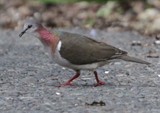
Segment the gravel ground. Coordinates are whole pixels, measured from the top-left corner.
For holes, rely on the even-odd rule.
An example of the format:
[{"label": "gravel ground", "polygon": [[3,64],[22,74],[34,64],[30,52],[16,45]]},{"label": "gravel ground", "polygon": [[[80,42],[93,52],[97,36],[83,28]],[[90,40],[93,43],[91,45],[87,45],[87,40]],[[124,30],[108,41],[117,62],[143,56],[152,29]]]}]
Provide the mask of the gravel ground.
[{"label": "gravel ground", "polygon": [[[18,35],[21,31],[5,30],[1,30],[0,33],[0,101],[0,111],[10,113],[72,113],[104,113],[108,112],[117,113],[121,113],[140,112],[149,113],[153,112],[156,113],[160,112],[160,92],[159,88],[160,84],[160,78],[157,76],[160,74],[159,63],[159,58],[147,58],[148,52],[153,50],[155,55],[159,55],[159,47],[153,44],[155,38],[151,37],[144,37],[132,32],[119,32],[109,31],[111,32],[103,31],[96,31],[96,35],[92,37],[128,51],[130,55],[135,56],[139,58],[144,59],[152,63],[150,66],[140,64],[128,62],[123,62],[107,65],[98,69],[97,70],[100,79],[107,84],[96,87],[91,87],[92,84],[96,83],[95,78],[92,72],[82,71],[81,76],[72,82],[76,86],[65,86],[58,88],[54,86],[66,81],[73,76],[75,72],[69,69],[59,66],[51,61],[45,53],[41,44],[37,39],[32,37],[28,35],[25,35],[19,39]],[[60,29],[63,30],[83,34],[89,36],[90,31],[83,29],[76,28],[74,29]],[[141,41],[142,45],[140,46],[131,46],[131,42],[135,40]]]}]

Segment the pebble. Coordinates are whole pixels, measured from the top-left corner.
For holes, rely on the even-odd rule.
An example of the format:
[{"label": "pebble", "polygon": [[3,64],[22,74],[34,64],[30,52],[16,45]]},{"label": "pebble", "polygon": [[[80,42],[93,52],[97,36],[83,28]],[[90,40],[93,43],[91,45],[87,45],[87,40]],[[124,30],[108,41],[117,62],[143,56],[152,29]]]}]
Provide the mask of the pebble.
[{"label": "pebble", "polygon": [[95,36],[96,34],[96,32],[93,28],[90,32],[90,35]]},{"label": "pebble", "polygon": [[56,95],[62,95],[58,92],[56,92]]},{"label": "pebble", "polygon": [[142,46],[141,41],[132,41],[131,46]]},{"label": "pebble", "polygon": [[105,71],[105,74],[109,74],[109,71]]},{"label": "pebble", "polygon": [[158,45],[160,44],[160,40],[156,40],[154,43]]}]

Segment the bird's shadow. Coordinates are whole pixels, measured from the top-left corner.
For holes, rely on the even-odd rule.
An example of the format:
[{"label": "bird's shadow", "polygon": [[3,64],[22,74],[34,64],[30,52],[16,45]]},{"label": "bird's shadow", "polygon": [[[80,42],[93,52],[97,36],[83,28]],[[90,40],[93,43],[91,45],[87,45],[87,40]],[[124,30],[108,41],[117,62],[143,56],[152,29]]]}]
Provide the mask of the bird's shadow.
[{"label": "bird's shadow", "polygon": [[[101,87],[105,87],[103,86],[107,87],[105,86],[109,87],[113,86],[116,87],[120,85],[116,85],[112,83],[106,83],[102,85],[94,86],[92,85],[94,84],[76,84],[75,82],[73,86],[71,85],[60,86],[63,87],[84,87],[82,88],[87,87],[94,87],[92,88]],[[55,84],[55,86],[57,85],[59,84]],[[126,84],[126,86],[127,86],[127,85]],[[60,87],[59,87],[59,88],[60,88]]]},{"label": "bird's shadow", "polygon": [[[122,84],[117,85],[117,84],[114,84],[114,83],[109,83],[109,82],[102,85],[98,85],[98,86],[93,86],[93,84],[76,84],[75,82],[73,86],[70,85],[62,86],[61,87],[70,87],[70,88],[72,87],[75,88],[75,87],[83,87],[83,88],[89,88],[89,87],[97,88],[97,87],[100,87],[101,88],[101,87],[160,87],[156,85],[142,84],[141,85],[122,85]],[[55,86],[59,84],[56,84]],[[59,88],[60,88],[60,87]]]}]

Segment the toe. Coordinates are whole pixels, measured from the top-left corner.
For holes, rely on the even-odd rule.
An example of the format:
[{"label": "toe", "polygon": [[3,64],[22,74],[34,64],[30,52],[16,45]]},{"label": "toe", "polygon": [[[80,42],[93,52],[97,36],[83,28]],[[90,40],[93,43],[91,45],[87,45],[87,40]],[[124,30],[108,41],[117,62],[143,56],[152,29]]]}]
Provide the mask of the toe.
[{"label": "toe", "polygon": [[93,85],[95,87],[99,85],[104,85],[106,83],[104,82],[101,81],[97,82],[97,83]]},{"label": "toe", "polygon": [[54,87],[61,87],[63,85],[70,85],[74,86],[74,84],[69,83],[71,82],[68,82],[61,84]]}]

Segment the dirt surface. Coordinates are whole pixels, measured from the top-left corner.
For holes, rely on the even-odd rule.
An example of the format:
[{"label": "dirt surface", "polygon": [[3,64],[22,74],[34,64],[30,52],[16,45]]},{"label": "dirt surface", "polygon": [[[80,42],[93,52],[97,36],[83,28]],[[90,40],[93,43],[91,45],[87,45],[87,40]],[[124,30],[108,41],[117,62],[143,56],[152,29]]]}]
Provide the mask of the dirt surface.
[{"label": "dirt surface", "polygon": [[[76,28],[74,29],[60,29],[63,30],[86,35],[101,41],[106,42],[129,52],[129,54],[138,58],[143,59],[152,63],[150,66],[135,63],[127,62],[113,63],[97,69],[100,80],[104,81],[107,84],[96,87],[91,86],[96,83],[95,78],[92,72],[82,71],[81,76],[72,82],[76,86],[65,86],[58,88],[54,86],[64,82],[73,76],[75,72],[69,69],[60,66],[52,62],[44,51],[42,46],[38,39],[28,35],[24,35],[21,39],[18,35],[21,31],[5,30],[1,30],[0,33],[0,94],[0,111],[10,113],[54,113],[102,113],[110,112],[113,113],[126,113],[133,112],[156,113],[160,112],[160,92],[159,88],[160,84],[160,79],[158,75],[160,75],[159,46],[154,44],[155,38],[153,37],[144,37],[133,32],[129,32],[101,31],[92,31],[93,36],[90,35],[90,30]],[[138,44],[134,41],[139,41]]]}]

